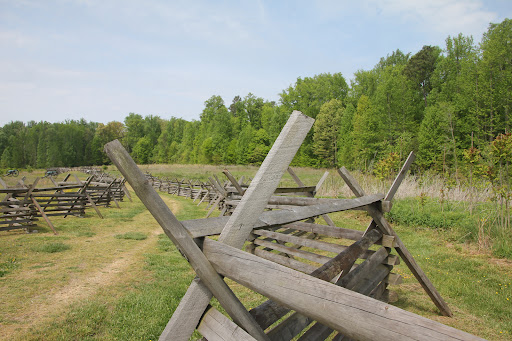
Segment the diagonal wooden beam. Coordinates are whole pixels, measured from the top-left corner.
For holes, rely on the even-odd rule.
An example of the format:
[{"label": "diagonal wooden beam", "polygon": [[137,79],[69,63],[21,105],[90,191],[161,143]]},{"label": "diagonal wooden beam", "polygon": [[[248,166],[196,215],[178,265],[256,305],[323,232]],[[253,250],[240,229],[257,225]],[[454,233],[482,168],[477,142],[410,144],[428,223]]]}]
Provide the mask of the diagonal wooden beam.
[{"label": "diagonal wooden beam", "polygon": [[[312,126],[314,120],[298,111],[294,111],[285,125],[241,200],[222,231],[218,241],[239,249],[243,246],[260,216],[278,185],[282,177]],[[161,336],[160,340],[186,341],[190,338],[210,300],[211,296],[200,281],[193,281]]]},{"label": "diagonal wooden beam", "polygon": [[[384,199],[386,201],[392,201],[397,191],[410,167],[416,158],[414,153],[411,151],[408,157],[404,163],[400,171],[397,175],[393,183],[387,193]],[[365,233],[377,227],[375,220],[372,220],[367,229]]]},{"label": "diagonal wooden beam", "polygon": [[43,218],[54,233],[54,235],[56,235],[58,234],[53,225],[42,208],[37,201],[31,194],[30,197],[30,198],[32,202]]},{"label": "diagonal wooden beam", "polygon": [[105,152],[128,181],[138,196],[169,237],[190,263],[196,273],[202,280],[204,287],[214,294],[223,307],[236,323],[246,330],[252,336],[258,340],[268,340],[266,335],[224,281],[215,270],[194,241],[148,181],[119,141],[115,140],[105,145]]},{"label": "diagonal wooden beam", "polygon": [[[295,211],[278,210],[274,211],[266,211],[261,214],[254,226],[254,228],[268,227],[277,225],[281,225],[295,222],[319,215],[353,209],[363,209],[368,205],[379,202],[383,199],[384,195],[380,194],[375,194],[353,199],[338,199],[322,202],[316,205],[298,207]],[[230,218],[225,216],[205,219],[198,219],[181,221],[193,238],[198,238],[211,235],[216,235],[220,234],[226,225]]]},{"label": "diagonal wooden beam", "polygon": [[[397,245],[395,248],[397,252],[404,261],[434,303],[440,310],[443,315],[448,316],[452,316],[452,312],[437,290],[420,267],[415,261],[414,258],[403,243],[391,226],[384,217],[382,212],[373,206],[369,204],[367,211],[373,219],[382,232],[389,235],[395,236]],[[348,171],[345,167],[339,168],[338,172],[347,184],[354,194],[358,197],[364,196],[365,193],[357,182]]]},{"label": "diagonal wooden beam", "polygon": [[224,169],[223,172],[228,179],[236,189],[238,192],[242,197],[245,191],[241,186],[240,184],[229,171],[230,170]]}]

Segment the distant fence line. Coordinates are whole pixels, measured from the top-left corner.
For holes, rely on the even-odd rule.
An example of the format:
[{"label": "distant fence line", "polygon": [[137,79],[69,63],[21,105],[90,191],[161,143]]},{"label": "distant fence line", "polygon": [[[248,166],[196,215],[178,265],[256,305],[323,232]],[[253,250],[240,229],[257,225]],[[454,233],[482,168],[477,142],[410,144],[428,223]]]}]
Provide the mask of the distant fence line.
[{"label": "distant fence line", "polygon": [[0,231],[5,231],[17,229],[25,229],[29,232],[39,218],[43,218],[46,223],[56,235],[57,231],[48,217],[55,216],[84,216],[86,209],[94,209],[99,218],[104,218],[97,207],[109,207],[113,204],[120,209],[119,202],[123,201],[125,194],[131,200],[130,194],[126,188],[124,179],[116,179],[98,169],[84,168],[50,168],[59,174],[63,172],[80,171],[90,174],[85,181],[80,180],[75,174],[70,173],[66,175],[63,181],[57,182],[52,176],[48,176],[54,185],[49,187],[38,187],[39,177],[31,184],[27,184],[23,179],[19,180],[15,186],[8,186],[0,177],[0,194],[4,196],[0,204]]}]

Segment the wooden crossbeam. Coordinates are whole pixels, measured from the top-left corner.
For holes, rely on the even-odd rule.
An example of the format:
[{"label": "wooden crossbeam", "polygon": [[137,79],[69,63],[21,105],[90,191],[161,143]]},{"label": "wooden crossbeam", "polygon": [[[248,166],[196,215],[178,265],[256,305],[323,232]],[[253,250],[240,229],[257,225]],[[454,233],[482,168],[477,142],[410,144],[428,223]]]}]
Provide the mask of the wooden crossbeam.
[{"label": "wooden crossbeam", "polygon": [[[394,236],[397,244],[395,248],[397,252],[408,267],[437,307],[438,307],[443,315],[448,316],[452,316],[452,312],[437,290],[420,267],[416,262],[413,257],[381,212],[373,206],[368,206],[367,210],[377,226],[381,229],[383,233]],[[354,194],[358,197],[365,195],[365,193],[357,182],[348,171],[346,168],[342,167],[337,171],[347,184]]]},{"label": "wooden crossbeam", "polygon": [[[310,197],[314,197],[318,191],[321,187],[327,177],[328,177],[329,173],[330,172],[326,171],[318,182],[316,186],[315,187],[314,193],[308,193],[307,196]],[[304,184],[296,174],[293,170],[293,169],[289,167],[288,172],[292,177],[298,186],[304,186]],[[335,225],[331,218],[326,214],[321,214],[322,217],[327,224],[331,226],[335,226]]]},{"label": "wooden crossbeam", "polygon": [[242,195],[246,192],[245,191],[241,186],[240,184],[227,169],[224,169],[223,172],[227,178],[228,178],[231,183],[236,189],[239,194],[239,195],[244,196]]},{"label": "wooden crossbeam", "polygon": [[211,307],[204,315],[197,329],[208,341],[256,341],[256,339],[251,336],[241,328],[226,317],[215,308]]},{"label": "wooden crossbeam", "polygon": [[[266,211],[261,214],[254,225],[254,228],[282,225],[329,213],[353,209],[358,209],[379,201],[384,197],[382,194],[375,194],[353,199],[339,199],[315,205],[300,207],[293,211]],[[216,218],[201,219],[182,221],[183,225],[194,238],[220,234],[230,218],[228,217],[214,217]]]},{"label": "wooden crossbeam", "polygon": [[51,228],[55,235],[57,235],[57,232],[55,228],[49,219],[47,215],[43,209],[41,207],[35,198],[31,195],[30,198],[32,202],[36,208],[48,225]]}]

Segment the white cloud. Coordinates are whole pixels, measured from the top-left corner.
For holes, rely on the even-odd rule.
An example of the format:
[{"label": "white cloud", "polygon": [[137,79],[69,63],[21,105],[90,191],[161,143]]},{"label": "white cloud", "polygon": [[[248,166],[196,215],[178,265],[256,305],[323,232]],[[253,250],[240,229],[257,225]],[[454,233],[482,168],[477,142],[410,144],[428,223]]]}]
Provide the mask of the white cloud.
[{"label": "white cloud", "polygon": [[492,21],[496,19],[497,14],[485,9],[483,3],[478,0],[431,0],[427,1],[421,0],[385,0],[383,1],[371,0],[368,3],[377,7],[381,10],[383,15],[395,17],[409,23],[416,23],[425,31],[432,31],[444,34],[454,34],[462,32],[467,35],[472,34],[480,34],[487,26]]},{"label": "white cloud", "polygon": [[411,30],[424,32],[428,35],[442,36],[455,35],[461,32],[466,35],[472,35],[478,40],[489,24],[498,18],[498,13],[488,10],[482,0],[362,0],[358,2],[327,0],[317,0],[316,5],[321,14],[331,19],[338,17],[349,18],[355,22],[366,22],[366,25],[378,25],[381,21],[387,25],[394,25],[403,24]]},{"label": "white cloud", "polygon": [[36,42],[33,38],[18,31],[9,30],[0,31],[0,43],[1,49],[20,48],[29,48],[33,46]]}]

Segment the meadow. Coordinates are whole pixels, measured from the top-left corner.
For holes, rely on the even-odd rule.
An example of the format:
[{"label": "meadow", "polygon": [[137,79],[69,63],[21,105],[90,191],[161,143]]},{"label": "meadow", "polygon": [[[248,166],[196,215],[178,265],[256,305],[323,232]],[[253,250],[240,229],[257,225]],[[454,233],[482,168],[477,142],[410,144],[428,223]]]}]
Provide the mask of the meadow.
[{"label": "meadow", "polygon": [[[193,271],[136,196],[132,195],[134,202],[121,202],[121,208],[101,208],[104,220],[88,211],[85,218],[72,217],[51,219],[60,234],[55,236],[40,220],[36,232],[28,234],[20,230],[0,233],[0,288],[2,295],[0,314],[0,340],[156,340],[162,331],[194,276]],[[396,231],[454,312],[453,318],[441,317],[436,308],[403,263],[394,268],[404,277],[404,283],[391,289],[396,293],[394,305],[407,310],[490,340],[511,340],[512,336],[512,263],[506,254],[496,254],[496,239],[479,238],[479,230],[488,229],[480,216],[492,208],[485,198],[474,202],[472,213],[468,214],[469,204],[461,189],[452,189],[441,199],[438,191],[424,181],[419,188],[417,179],[409,177],[403,185],[389,217]],[[222,168],[214,166],[144,165],[141,169],[156,176],[206,180],[212,174],[220,175]],[[198,207],[190,200],[161,193],[163,199],[180,220],[202,218],[206,215],[206,203]],[[353,211],[331,215],[337,225],[364,230],[370,220],[364,212]],[[319,196],[349,197],[350,193],[333,171],[320,191]],[[357,172],[356,176],[368,193],[385,192],[391,181],[378,181]],[[233,283],[228,283],[249,307],[260,304],[265,298]],[[306,185],[315,185],[324,170],[297,168],[296,172]],[[237,177],[255,175],[256,167],[230,166],[229,170]],[[28,183],[42,171],[22,172]],[[287,174],[281,183],[290,186],[294,183]],[[111,165],[107,171],[115,174],[116,170]],[[432,191],[425,195],[427,186]]]}]

